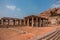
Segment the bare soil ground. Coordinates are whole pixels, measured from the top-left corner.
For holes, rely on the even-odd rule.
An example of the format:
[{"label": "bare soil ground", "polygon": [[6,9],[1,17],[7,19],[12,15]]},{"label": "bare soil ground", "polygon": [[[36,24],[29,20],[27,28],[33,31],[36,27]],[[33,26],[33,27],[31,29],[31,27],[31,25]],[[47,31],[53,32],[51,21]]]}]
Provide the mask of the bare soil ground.
[{"label": "bare soil ground", "polygon": [[29,27],[23,26],[25,27],[21,27],[9,28],[0,28],[0,40],[28,40],[35,37],[40,35],[43,36],[43,35],[48,33],[59,28],[60,28],[60,26],[56,26],[48,27]]}]

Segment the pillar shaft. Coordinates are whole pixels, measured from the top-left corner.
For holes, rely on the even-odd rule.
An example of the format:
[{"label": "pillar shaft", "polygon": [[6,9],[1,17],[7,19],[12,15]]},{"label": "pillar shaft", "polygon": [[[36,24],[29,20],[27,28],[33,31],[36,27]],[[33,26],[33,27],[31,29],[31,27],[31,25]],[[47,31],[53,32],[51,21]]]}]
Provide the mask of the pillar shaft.
[{"label": "pillar shaft", "polygon": [[40,27],[42,27],[42,19],[40,17]]},{"label": "pillar shaft", "polygon": [[15,21],[15,25],[18,25],[16,23],[16,19]]},{"label": "pillar shaft", "polygon": [[34,18],[32,16],[32,28],[34,25]]},{"label": "pillar shaft", "polygon": [[22,21],[20,19],[20,27],[22,25]]},{"label": "pillar shaft", "polygon": [[36,25],[38,28],[38,18],[36,18]]},{"label": "pillar shaft", "polygon": [[20,20],[18,20],[18,25],[20,25]]},{"label": "pillar shaft", "polygon": [[39,20],[39,25],[41,28],[41,17]]},{"label": "pillar shaft", "polygon": [[18,26],[19,24],[19,19],[18,21]]},{"label": "pillar shaft", "polygon": [[6,25],[4,23],[4,19],[3,21],[3,25]]},{"label": "pillar shaft", "polygon": [[1,25],[3,25],[3,19],[1,19]]},{"label": "pillar shaft", "polygon": [[29,26],[29,17],[27,21],[27,26]]},{"label": "pillar shaft", "polygon": [[45,26],[45,23],[44,25],[45,21],[43,18],[43,26]]},{"label": "pillar shaft", "polygon": [[48,26],[48,20],[46,20],[46,26]]},{"label": "pillar shaft", "polygon": [[16,24],[14,25],[19,25],[19,20],[16,20],[15,22]]},{"label": "pillar shaft", "polygon": [[8,21],[8,26],[9,24],[9,19]]},{"label": "pillar shaft", "polygon": [[44,19],[44,26],[48,25],[47,24],[47,20]]},{"label": "pillar shaft", "polygon": [[26,20],[24,18],[24,27],[26,24]]},{"label": "pillar shaft", "polygon": [[43,18],[41,21],[41,27],[43,27]]}]

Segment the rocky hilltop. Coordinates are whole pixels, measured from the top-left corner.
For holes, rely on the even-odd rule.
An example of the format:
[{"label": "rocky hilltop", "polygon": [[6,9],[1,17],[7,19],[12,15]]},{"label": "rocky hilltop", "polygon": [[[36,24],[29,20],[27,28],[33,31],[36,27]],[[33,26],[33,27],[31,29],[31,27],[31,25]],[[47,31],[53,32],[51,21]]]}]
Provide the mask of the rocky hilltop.
[{"label": "rocky hilltop", "polygon": [[48,10],[41,13],[40,14],[39,16],[46,18],[50,17],[51,16],[58,16],[59,15],[60,17],[60,8],[50,8],[52,9],[48,9]]}]

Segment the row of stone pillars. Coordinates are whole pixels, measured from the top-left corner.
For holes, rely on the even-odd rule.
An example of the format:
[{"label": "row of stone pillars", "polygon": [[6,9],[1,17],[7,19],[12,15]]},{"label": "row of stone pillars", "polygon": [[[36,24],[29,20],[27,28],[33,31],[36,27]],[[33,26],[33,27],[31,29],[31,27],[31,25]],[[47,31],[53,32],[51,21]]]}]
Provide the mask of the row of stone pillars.
[{"label": "row of stone pillars", "polygon": [[28,26],[32,26],[37,27],[48,26],[48,19],[46,19],[38,17],[33,17],[29,18],[30,17],[26,18],[27,23],[26,21],[25,25]]},{"label": "row of stone pillars", "polygon": [[14,20],[16,19],[1,19],[0,21],[0,25],[13,25],[16,26],[14,25],[22,26],[26,26],[39,27],[48,26],[48,20],[44,18],[36,17],[26,17],[28,18],[21,19],[17,20],[19,19]]},{"label": "row of stone pillars", "polygon": [[0,21],[0,25],[24,25],[23,20],[11,20],[5,19],[1,19]]}]

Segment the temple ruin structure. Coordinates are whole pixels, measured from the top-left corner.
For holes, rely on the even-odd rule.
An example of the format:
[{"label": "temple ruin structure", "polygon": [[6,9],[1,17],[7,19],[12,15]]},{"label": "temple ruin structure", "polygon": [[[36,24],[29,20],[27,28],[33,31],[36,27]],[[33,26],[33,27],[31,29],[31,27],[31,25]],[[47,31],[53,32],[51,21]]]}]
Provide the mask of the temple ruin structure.
[{"label": "temple ruin structure", "polygon": [[0,25],[1,25],[4,26],[2,25],[9,26],[26,26],[39,27],[48,26],[48,20],[49,19],[40,17],[38,16],[32,15],[30,16],[24,17],[24,19],[13,18],[5,17],[1,18],[0,21]]}]

